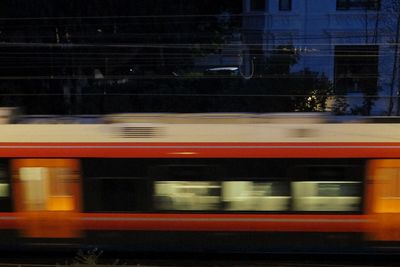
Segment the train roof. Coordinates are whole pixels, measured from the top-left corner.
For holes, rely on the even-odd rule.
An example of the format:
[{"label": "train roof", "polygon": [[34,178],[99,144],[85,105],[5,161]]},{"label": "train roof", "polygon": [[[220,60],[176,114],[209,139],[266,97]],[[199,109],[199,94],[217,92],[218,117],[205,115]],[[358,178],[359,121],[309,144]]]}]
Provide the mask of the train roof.
[{"label": "train roof", "polygon": [[296,113],[125,113],[101,115],[22,115],[14,108],[0,108],[0,124],[104,124],[127,123],[157,123],[180,124],[244,124],[287,123],[304,124],[327,123],[400,123],[400,117],[396,116],[351,116],[347,115],[341,116],[334,116],[329,113],[298,112]]},{"label": "train roof", "polygon": [[306,124],[325,123],[400,123],[400,117],[382,116],[383,117],[351,116],[334,116],[324,113],[319,114],[315,113],[220,113],[128,113],[123,114],[95,115],[77,115],[73,116],[51,115],[22,115],[8,119],[6,123],[25,124],[104,124],[127,123],[157,123],[180,124],[224,124],[228,123],[237,124],[258,124],[273,123],[277,124],[284,123]]}]

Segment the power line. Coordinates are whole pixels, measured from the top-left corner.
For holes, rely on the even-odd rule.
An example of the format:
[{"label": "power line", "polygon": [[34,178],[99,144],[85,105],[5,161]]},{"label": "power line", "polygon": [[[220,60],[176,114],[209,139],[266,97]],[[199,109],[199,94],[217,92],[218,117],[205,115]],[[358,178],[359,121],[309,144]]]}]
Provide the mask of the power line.
[{"label": "power line", "polygon": [[[177,80],[207,80],[205,79],[214,80],[218,79],[237,80],[241,80],[244,78],[240,76],[218,75],[210,75],[206,76],[192,75],[180,75],[176,76],[171,74],[172,75],[135,75],[137,76],[129,75],[105,75],[104,78],[99,79],[94,77],[94,75],[74,75],[49,75],[43,76],[39,75],[35,76],[0,76],[0,80],[95,80],[99,81],[110,80]],[[282,75],[283,74],[267,75],[253,75],[252,80],[275,79],[308,79],[310,78],[315,79],[321,77],[316,75],[310,74],[300,74],[293,73]],[[370,75],[356,75],[346,78],[349,79],[353,79],[357,78],[363,80],[361,79],[381,78],[390,77],[390,75],[377,75],[374,74]]]},{"label": "power line", "polygon": [[[398,98],[397,96],[379,95],[362,95],[360,96],[350,95],[330,94],[332,95],[322,94],[220,94],[198,93],[117,93],[104,92],[100,93],[84,93],[80,94],[74,93],[69,93],[68,96],[131,96],[163,96],[186,97],[242,97],[240,98],[247,97],[289,97],[287,98],[296,97],[311,97],[309,96],[318,97],[334,97],[357,98]],[[66,96],[66,94],[58,93],[37,93],[33,94],[25,93],[0,93],[0,96]]]},{"label": "power line", "polygon": [[[203,18],[212,17],[222,17],[225,15],[221,13],[210,13],[208,14],[176,14],[144,15],[124,15],[84,16],[55,16],[21,17],[6,17],[0,18],[0,21],[19,21],[30,20],[34,21],[39,20],[80,20],[85,19],[89,20],[104,19],[144,19],[165,18],[169,19],[174,18],[198,18],[205,17]],[[398,15],[398,11],[378,11],[380,12],[373,11],[366,15],[364,10],[355,12],[351,10],[348,11],[341,11],[337,14],[338,16],[349,15],[357,15],[365,17],[366,16],[371,17],[378,13],[380,15]],[[253,13],[229,13],[225,16],[232,17],[248,17],[261,16],[265,17],[267,15],[263,14],[258,15]],[[322,14],[317,12],[315,13],[307,13],[307,17],[308,16],[324,17],[325,13]],[[346,12],[348,14],[343,14],[342,12]],[[323,19],[327,18],[320,18]]]}]

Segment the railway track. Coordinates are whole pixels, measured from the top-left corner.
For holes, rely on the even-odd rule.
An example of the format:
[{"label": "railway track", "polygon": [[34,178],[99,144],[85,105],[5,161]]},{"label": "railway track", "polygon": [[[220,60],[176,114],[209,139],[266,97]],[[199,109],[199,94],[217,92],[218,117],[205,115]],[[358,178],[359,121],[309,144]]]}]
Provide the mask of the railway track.
[{"label": "railway track", "polygon": [[17,258],[7,262],[0,261],[0,267],[69,267],[116,267],[120,266],[127,267],[373,267],[398,267],[398,260],[389,261],[386,260],[378,264],[379,260],[377,260],[372,262],[367,260],[358,262],[354,261],[350,261],[340,260],[336,262],[332,258],[325,261],[300,260],[296,262],[295,259],[289,261],[271,260],[233,260],[229,259],[211,260],[206,259],[200,260],[175,260],[142,259],[110,260],[106,259],[99,261],[84,260],[82,261],[56,261],[52,264],[45,264],[39,263],[40,259],[30,259],[23,258],[18,262]]}]

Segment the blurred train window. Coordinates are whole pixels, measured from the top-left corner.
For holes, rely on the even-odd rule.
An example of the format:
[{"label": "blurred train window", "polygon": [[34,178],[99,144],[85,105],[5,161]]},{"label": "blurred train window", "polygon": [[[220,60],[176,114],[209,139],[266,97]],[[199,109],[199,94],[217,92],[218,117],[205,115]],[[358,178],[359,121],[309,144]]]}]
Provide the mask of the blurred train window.
[{"label": "blurred train window", "polygon": [[243,181],[226,181],[222,183],[222,193],[225,210],[240,211],[284,211],[289,209],[290,199],[290,192],[289,183],[285,182],[265,182]]},{"label": "blurred train window", "polygon": [[155,181],[154,188],[154,194],[155,208],[158,210],[202,211],[207,210],[218,210],[220,207],[220,185],[218,182],[204,181]]},{"label": "blurred train window", "polygon": [[19,171],[20,178],[23,183],[24,193],[23,191],[24,201],[24,210],[29,211],[42,211],[46,210],[53,211],[61,211],[73,210],[75,207],[75,203],[72,192],[72,183],[69,182],[72,179],[70,170],[66,168],[29,167],[21,167]]},{"label": "blurred train window", "polygon": [[[378,166],[374,175],[375,183],[374,182],[375,197],[373,200],[373,204],[372,206],[375,213],[400,213],[400,168],[393,166],[386,166],[382,167]],[[384,160],[385,163],[391,161]]]},{"label": "blurred train window", "polygon": [[360,180],[363,175],[363,167],[359,165],[301,165],[295,166],[291,169],[291,175],[293,179],[306,181],[304,180],[333,181],[341,181],[356,180]]},{"label": "blurred train window", "polygon": [[86,191],[89,196],[86,206],[86,210],[90,212],[138,212],[145,211],[147,206],[146,203],[146,189],[148,182],[144,179],[140,178],[128,177],[92,177],[90,180],[90,190]]},{"label": "blurred train window", "polygon": [[361,203],[361,182],[355,181],[301,181],[299,182],[292,182],[293,208],[296,211],[351,211],[359,211]]},{"label": "blurred train window", "polygon": [[9,197],[9,184],[7,183],[0,183],[0,198]]},{"label": "blurred train window", "polygon": [[380,187],[378,187],[380,190],[379,194],[381,198],[386,199],[395,199],[400,198],[400,172],[398,168],[379,168],[377,172],[377,176],[379,177],[380,183]]},{"label": "blurred train window", "polygon": [[19,169],[19,175],[21,180],[24,184],[24,210],[29,211],[35,211],[46,210],[46,202],[48,195],[47,180],[49,179],[49,175],[48,168],[38,167],[24,167]]},{"label": "blurred train window", "polygon": [[220,168],[219,166],[213,164],[207,165],[209,164],[168,164],[164,165],[158,165],[151,168],[151,176],[157,180],[165,180],[174,181],[178,180],[187,181],[193,180],[194,181],[204,180],[205,181],[217,179],[221,177]]},{"label": "blurred train window", "polygon": [[48,182],[48,189],[49,197],[47,200],[47,205],[46,209],[54,211],[67,211],[75,209],[75,200],[73,194],[73,186],[72,179],[74,179],[71,170],[67,168],[57,168],[53,167],[48,169],[51,177]]},{"label": "blurred train window", "polygon": [[166,164],[154,166],[151,171],[151,176],[156,180],[154,183],[154,208],[157,210],[201,211],[206,211],[219,210],[221,203],[220,199],[221,191],[221,187],[220,183],[214,180],[220,179],[219,167],[213,164]]},{"label": "blurred train window", "polygon": [[151,203],[151,181],[148,180],[147,176],[148,160],[138,159],[106,158],[100,159],[89,158],[82,160],[83,170],[84,212],[147,212]]},{"label": "blurred train window", "polygon": [[323,183],[318,183],[318,195],[321,196],[331,197],[332,196],[359,196],[360,194],[360,183],[358,182],[346,182],[336,183],[327,182]]},{"label": "blurred train window", "polygon": [[357,212],[361,211],[362,205],[362,197],[363,191],[362,187],[363,171],[363,165],[359,163],[353,164],[342,164],[339,162],[335,164],[326,164],[305,165],[299,165],[292,168],[290,176],[293,180],[291,185],[292,195],[292,207],[294,211],[327,212]]},{"label": "blurred train window", "polygon": [[72,196],[72,188],[69,186],[71,177],[71,173],[69,169],[67,168],[49,168],[52,178],[49,182],[49,191],[50,195],[57,196]]},{"label": "blurred train window", "polygon": [[9,183],[8,183],[6,167],[0,165],[0,198],[5,198],[9,197],[9,191],[10,191],[9,187]]}]

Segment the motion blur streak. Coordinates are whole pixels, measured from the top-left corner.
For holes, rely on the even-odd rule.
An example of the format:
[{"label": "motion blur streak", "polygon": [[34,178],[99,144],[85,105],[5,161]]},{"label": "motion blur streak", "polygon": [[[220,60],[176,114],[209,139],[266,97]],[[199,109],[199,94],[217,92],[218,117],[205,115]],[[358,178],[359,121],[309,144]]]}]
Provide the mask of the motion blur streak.
[{"label": "motion blur streak", "polygon": [[400,242],[400,124],[388,123],[329,123],[319,119],[308,122],[302,118],[275,120],[265,115],[197,115],[146,117],[147,125],[140,116],[118,118],[118,123],[113,123],[109,116],[106,124],[4,124],[0,129],[0,232],[4,238],[0,242],[17,245],[58,243],[81,246],[86,245],[107,246],[116,249],[171,251],[237,251],[246,247],[248,251],[271,251],[275,249],[299,249],[311,251],[319,250],[380,248]]}]

